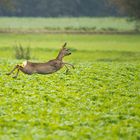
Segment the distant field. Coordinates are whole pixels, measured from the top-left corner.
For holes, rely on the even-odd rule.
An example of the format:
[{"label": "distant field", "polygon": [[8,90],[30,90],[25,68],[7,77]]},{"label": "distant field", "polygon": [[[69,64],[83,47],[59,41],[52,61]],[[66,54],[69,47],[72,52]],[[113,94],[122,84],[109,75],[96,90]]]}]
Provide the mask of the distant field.
[{"label": "distant field", "polygon": [[30,46],[32,53],[32,57],[36,59],[41,59],[45,60],[50,58],[51,55],[55,56],[60,47],[64,42],[68,42],[68,47],[71,48],[74,53],[70,58],[75,61],[75,60],[92,61],[96,61],[100,59],[108,59],[116,61],[136,61],[140,59],[139,55],[140,49],[140,35],[68,35],[64,34],[58,35],[38,34],[32,35],[34,34],[0,34],[0,58],[7,58],[7,54],[10,59],[14,59],[14,48],[15,46],[20,44],[24,47]]},{"label": "distant field", "polygon": [[[140,35],[68,35],[62,34],[58,35],[36,34],[0,34],[0,139],[3,140],[52,140],[113,140],[139,140],[140,136],[140,85]],[[23,62],[25,60],[16,60],[14,56],[14,46],[21,43],[23,47],[30,46],[31,50],[31,60],[43,62],[55,58],[64,41],[68,43],[67,47],[71,49],[72,55],[66,57],[63,61],[75,64],[75,69],[70,69],[70,71],[67,75],[64,68],[58,72],[50,75],[33,75],[31,76],[20,73],[18,79],[13,79],[12,76],[7,76],[6,73],[12,69],[15,64]]]},{"label": "distant field", "polygon": [[50,30],[57,31],[75,31],[94,32],[108,32],[106,31],[113,32],[134,32],[135,30],[135,22],[131,22],[126,19],[128,18],[115,18],[111,17],[105,18],[87,18],[89,17],[81,18],[15,18],[8,18],[1,17],[0,20],[0,30],[1,32],[16,31],[27,31],[25,32],[34,31],[39,32],[52,31]]}]

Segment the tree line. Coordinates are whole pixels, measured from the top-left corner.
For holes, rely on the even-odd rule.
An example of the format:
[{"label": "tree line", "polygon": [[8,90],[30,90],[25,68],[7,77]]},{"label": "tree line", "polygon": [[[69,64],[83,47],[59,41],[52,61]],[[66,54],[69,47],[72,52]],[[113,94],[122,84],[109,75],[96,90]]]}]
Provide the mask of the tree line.
[{"label": "tree line", "polygon": [[73,17],[86,16],[90,17],[95,16],[119,16],[123,15],[127,16],[134,17],[137,19],[140,19],[140,0],[0,0],[0,16],[25,16],[38,17],[36,16],[43,17],[60,17],[64,16]]},{"label": "tree line", "polygon": [[131,17],[135,18],[136,19],[140,19],[140,0],[108,0],[110,3],[114,5],[114,4],[119,8],[120,12],[121,12],[125,13]]},{"label": "tree line", "polygon": [[95,16],[112,16],[118,15],[116,8],[113,7],[115,6],[108,6],[107,1],[108,0],[0,0],[0,16],[31,16],[35,17],[39,16],[44,17],[56,17],[67,16],[71,17],[72,16],[76,17],[83,16],[90,16],[88,17]]}]

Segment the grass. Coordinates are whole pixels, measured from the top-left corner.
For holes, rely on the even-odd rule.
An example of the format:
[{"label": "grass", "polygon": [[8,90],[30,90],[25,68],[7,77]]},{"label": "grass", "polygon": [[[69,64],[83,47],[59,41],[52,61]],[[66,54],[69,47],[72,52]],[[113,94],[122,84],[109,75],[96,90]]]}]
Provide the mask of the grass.
[{"label": "grass", "polygon": [[[100,140],[112,140],[112,138],[116,140],[120,139],[125,140],[138,140],[140,137],[140,103],[139,105],[140,97],[140,35],[59,35],[49,35],[41,34],[37,35],[29,34],[0,34],[0,88],[1,86],[0,95],[1,100],[0,105],[0,139],[15,139],[19,140],[26,139],[33,140],[31,139],[44,140],[48,139],[63,140],[91,139]],[[46,61],[56,56],[61,46],[66,40],[68,42],[68,46],[72,51],[72,55],[65,58],[65,61],[74,64],[76,68],[71,70],[66,76],[65,72],[65,68],[56,73],[51,75],[35,75],[29,76],[21,73],[17,79],[13,79],[9,76],[6,76],[5,73],[13,68],[14,65],[23,61],[14,59],[13,45],[20,43],[24,46],[31,46],[31,55],[32,61]]]},{"label": "grass", "polygon": [[12,17],[14,18],[6,17],[1,17],[0,20],[0,30],[3,31],[13,31],[17,30],[24,31],[36,31],[53,30],[57,30],[65,31],[74,30],[75,32],[80,30],[81,31],[100,31],[104,32],[108,31],[113,32],[111,31],[117,32],[115,31],[124,32],[128,32],[135,31],[135,22],[130,22],[126,19],[128,18],[115,18],[111,17],[99,18],[87,18],[89,17],[81,18],[20,18]]},{"label": "grass", "polygon": [[21,44],[26,47],[30,46],[32,53],[32,57],[35,59],[40,60],[40,59],[45,61],[51,58],[56,57],[57,53],[64,42],[68,42],[68,47],[71,48],[74,53],[73,54],[70,58],[65,58],[77,61],[78,61],[82,59],[82,61],[96,61],[100,59],[120,59],[120,61],[124,61],[125,60],[130,61],[134,61],[138,60],[139,62],[139,54],[140,50],[139,48],[140,40],[140,36],[138,35],[85,35],[64,35],[66,34],[58,35],[49,35],[41,34],[37,35],[27,34],[22,35],[18,34],[0,34],[0,43],[1,41],[0,48],[0,57],[5,58],[7,58],[7,54],[9,58],[9,59],[13,59],[14,50],[14,46],[18,45],[16,44]]}]

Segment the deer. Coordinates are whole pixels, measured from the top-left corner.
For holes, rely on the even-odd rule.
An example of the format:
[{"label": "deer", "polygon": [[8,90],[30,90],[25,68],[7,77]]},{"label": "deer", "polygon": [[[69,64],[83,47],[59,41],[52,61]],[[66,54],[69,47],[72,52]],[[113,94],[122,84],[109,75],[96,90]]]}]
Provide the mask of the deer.
[{"label": "deer", "polygon": [[56,58],[48,61],[49,62],[40,63],[36,63],[28,61],[29,60],[24,61],[22,65],[17,64],[8,74],[7,72],[7,75],[11,75],[16,69],[17,71],[17,72],[13,78],[17,78],[19,73],[19,71],[23,72],[23,73],[28,75],[37,74],[43,74],[43,75],[47,74],[51,74],[58,71],[59,70],[65,66],[66,68],[66,74],[69,70],[68,66],[71,66],[74,70],[74,65],[73,65],[69,63],[63,62],[63,58],[66,56],[71,55],[71,54],[70,50],[66,48],[67,43],[65,43],[60,50]]}]

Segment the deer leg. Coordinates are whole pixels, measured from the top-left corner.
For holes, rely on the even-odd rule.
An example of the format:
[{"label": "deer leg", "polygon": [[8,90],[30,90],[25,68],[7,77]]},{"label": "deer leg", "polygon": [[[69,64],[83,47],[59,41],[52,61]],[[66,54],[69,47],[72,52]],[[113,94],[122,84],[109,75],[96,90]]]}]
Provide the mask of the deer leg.
[{"label": "deer leg", "polygon": [[26,72],[24,68],[24,67],[17,65],[17,70],[18,68],[16,75],[12,77],[14,78],[18,78],[17,77],[19,73],[19,71],[20,71],[26,74],[30,74]]},{"label": "deer leg", "polygon": [[7,75],[11,75],[18,67],[18,65],[17,65],[8,73],[7,74]]},{"label": "deer leg", "polygon": [[67,74],[69,70],[67,66],[68,65],[64,65],[66,68],[66,74]]},{"label": "deer leg", "polygon": [[12,77],[14,78],[17,78],[19,71],[19,69],[18,69],[16,75]]},{"label": "deer leg", "polygon": [[68,65],[72,67],[74,69],[75,68],[74,65],[73,65],[69,63],[63,63],[64,65]]},{"label": "deer leg", "polygon": [[21,72],[26,73],[24,68],[22,66],[18,65],[17,65],[8,73],[7,74],[7,75],[11,75],[17,68],[17,72],[15,76],[13,76],[13,78],[17,78],[19,71],[23,71]]}]

